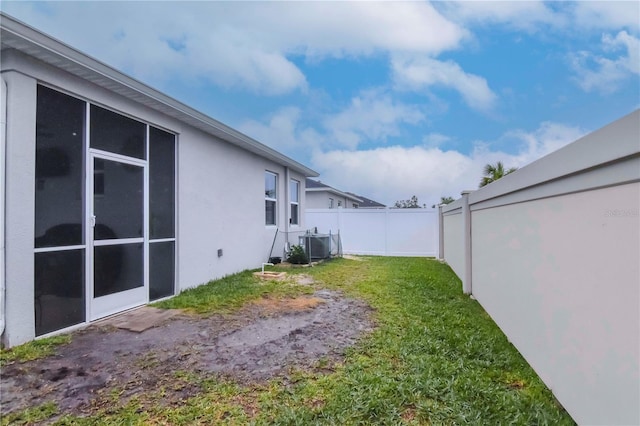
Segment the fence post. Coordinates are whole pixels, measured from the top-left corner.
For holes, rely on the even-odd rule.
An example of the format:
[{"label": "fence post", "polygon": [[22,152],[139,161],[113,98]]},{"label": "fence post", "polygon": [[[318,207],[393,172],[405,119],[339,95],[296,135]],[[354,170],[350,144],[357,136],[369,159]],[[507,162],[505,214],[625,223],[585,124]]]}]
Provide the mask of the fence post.
[{"label": "fence post", "polygon": [[384,255],[387,256],[389,255],[388,243],[389,237],[389,230],[390,214],[390,210],[387,206],[384,211],[385,211],[385,215],[384,238]]},{"label": "fence post", "polygon": [[336,209],[337,213],[337,219],[338,227],[338,231],[341,232],[344,228],[342,213],[342,209]]},{"label": "fence post", "polygon": [[464,271],[462,279],[463,293],[466,294],[472,294],[472,262],[471,255],[472,251],[471,230],[471,215],[468,198],[470,193],[473,191],[461,191],[462,199],[463,239],[464,267]]},{"label": "fence post", "polygon": [[440,260],[444,260],[444,232],[443,209],[443,204],[439,204],[438,207],[438,251],[437,258]]}]

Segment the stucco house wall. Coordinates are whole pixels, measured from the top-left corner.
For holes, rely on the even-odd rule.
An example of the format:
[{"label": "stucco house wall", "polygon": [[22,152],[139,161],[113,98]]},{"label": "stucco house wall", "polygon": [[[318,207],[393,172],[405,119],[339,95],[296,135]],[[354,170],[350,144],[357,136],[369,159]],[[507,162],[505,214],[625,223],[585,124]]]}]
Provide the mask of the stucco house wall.
[{"label": "stucco house wall", "polygon": [[[180,253],[189,253],[189,256],[179,256],[180,282],[183,287],[191,287],[227,274],[258,266],[267,261],[276,230],[297,229],[288,224],[288,202],[285,196],[288,192],[288,180],[294,179],[302,183],[300,191],[304,191],[304,176],[252,154],[248,154],[236,147],[223,143],[211,143],[211,139],[190,128],[182,134],[179,153],[179,217]],[[275,226],[266,226],[264,215],[264,171],[277,174],[278,190],[277,221]],[[300,214],[300,227],[304,227],[304,215]],[[223,257],[217,257],[218,248],[223,250]],[[303,208],[306,202],[303,196],[300,201]],[[292,237],[289,242],[298,244]],[[193,143],[184,144],[185,139]]]},{"label": "stucco house wall", "polygon": [[[354,208],[354,204],[359,205],[359,200],[327,191],[312,191],[306,190],[306,208],[315,209],[338,208],[338,207],[345,208]],[[331,199],[333,199],[333,207],[330,207]],[[340,203],[340,206],[337,204]]]},{"label": "stucco house wall", "polygon": [[[2,24],[1,83],[5,85],[6,126],[3,116],[3,146],[6,166],[1,194],[5,205],[3,247],[5,251],[3,267],[4,302],[1,306],[3,346],[13,346],[35,338],[34,239],[44,231],[35,227],[36,109],[39,85],[46,87],[176,135],[176,161],[175,294],[208,281],[249,268],[257,268],[267,260],[276,229],[289,230],[289,182],[293,179],[299,182],[299,227],[304,227],[305,177],[318,176],[314,171],[136,81],[3,14]],[[265,171],[277,174],[276,225],[265,225]],[[86,203],[80,197],[77,203]]]}]

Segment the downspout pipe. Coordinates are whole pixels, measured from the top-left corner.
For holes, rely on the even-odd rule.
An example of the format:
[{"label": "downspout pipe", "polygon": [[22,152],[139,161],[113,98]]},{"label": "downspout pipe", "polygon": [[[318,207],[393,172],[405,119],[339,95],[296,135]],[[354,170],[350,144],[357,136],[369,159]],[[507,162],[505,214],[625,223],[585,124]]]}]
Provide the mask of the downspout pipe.
[{"label": "downspout pipe", "polygon": [[5,187],[6,153],[7,111],[7,86],[4,78],[0,77],[0,335],[1,337],[4,333],[6,323],[5,318],[6,313],[5,304],[6,298],[5,269],[5,197],[6,191]]},{"label": "downspout pipe", "polygon": [[285,166],[285,192],[284,196],[285,206],[284,205],[285,211],[285,246],[289,241],[289,236],[291,223],[290,192],[290,170],[288,166]]}]

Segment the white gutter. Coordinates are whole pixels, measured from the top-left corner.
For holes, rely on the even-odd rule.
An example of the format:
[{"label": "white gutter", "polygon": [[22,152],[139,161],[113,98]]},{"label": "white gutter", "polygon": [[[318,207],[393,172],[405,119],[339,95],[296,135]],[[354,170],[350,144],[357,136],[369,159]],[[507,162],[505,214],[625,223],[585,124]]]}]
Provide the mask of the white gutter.
[{"label": "white gutter", "polygon": [[7,89],[5,80],[0,76],[0,337],[4,333],[5,327],[5,170],[6,148],[6,126],[7,110],[6,106],[7,98]]}]

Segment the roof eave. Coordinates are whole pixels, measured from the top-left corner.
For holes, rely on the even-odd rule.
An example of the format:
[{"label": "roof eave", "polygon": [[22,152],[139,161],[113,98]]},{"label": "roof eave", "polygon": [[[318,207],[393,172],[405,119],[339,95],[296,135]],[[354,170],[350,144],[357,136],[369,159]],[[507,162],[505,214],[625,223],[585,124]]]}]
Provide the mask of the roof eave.
[{"label": "roof eave", "polygon": [[327,192],[359,202],[363,202],[364,201],[360,199],[349,194],[335,189],[335,188],[330,187],[326,187],[306,188],[305,190],[308,192]]},{"label": "roof eave", "polygon": [[43,33],[36,29],[0,11],[0,25],[2,46],[15,49],[73,74],[100,86],[108,89],[185,123],[243,149],[287,167],[308,177],[320,176],[317,172],[240,132],[141,82],[96,59],[91,57],[68,45]]}]

